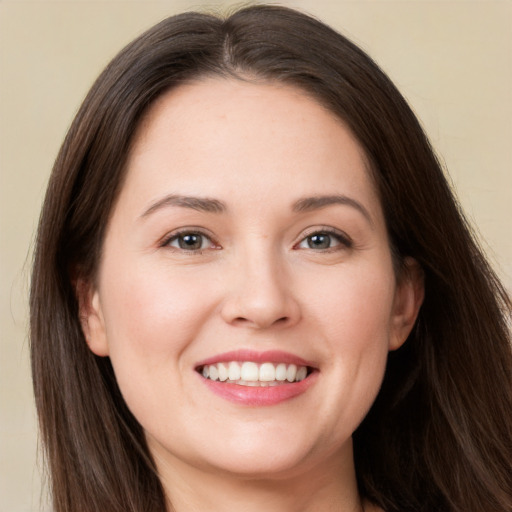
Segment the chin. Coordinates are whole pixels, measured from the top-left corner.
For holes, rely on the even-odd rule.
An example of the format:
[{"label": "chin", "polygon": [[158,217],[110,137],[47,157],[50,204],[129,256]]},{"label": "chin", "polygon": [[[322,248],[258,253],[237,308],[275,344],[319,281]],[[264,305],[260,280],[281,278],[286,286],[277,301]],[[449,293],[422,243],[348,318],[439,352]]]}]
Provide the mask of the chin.
[{"label": "chin", "polygon": [[334,453],[338,455],[346,450],[352,459],[351,439],[341,447],[336,442],[336,446],[330,442],[324,445],[313,440],[281,428],[278,432],[269,430],[265,436],[255,434],[237,436],[222,440],[221,436],[212,450],[206,450],[201,453],[202,462],[209,466],[210,471],[220,472],[236,476],[243,479],[262,480],[276,480],[294,477],[307,471],[317,464],[325,463]]},{"label": "chin", "polygon": [[284,453],[281,451],[277,456],[269,452],[256,454],[250,453],[237,453],[235,456],[209,461],[209,466],[213,472],[227,474],[243,479],[252,480],[278,480],[291,477],[305,471],[307,467],[312,465],[307,454],[301,453]]}]

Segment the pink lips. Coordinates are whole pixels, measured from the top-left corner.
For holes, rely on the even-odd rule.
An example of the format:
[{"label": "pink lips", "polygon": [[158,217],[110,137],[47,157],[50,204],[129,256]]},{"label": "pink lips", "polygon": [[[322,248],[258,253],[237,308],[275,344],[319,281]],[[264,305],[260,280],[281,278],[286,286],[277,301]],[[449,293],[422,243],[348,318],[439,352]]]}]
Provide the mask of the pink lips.
[{"label": "pink lips", "polygon": [[[260,387],[251,387],[206,379],[197,373],[198,377],[211,391],[222,398],[240,405],[251,406],[264,406],[275,405],[303,394],[315,383],[319,372],[315,370],[302,381],[290,383],[287,382],[276,386]],[[300,366],[314,367],[312,363],[292,354],[280,351],[269,351],[261,352],[246,350],[238,350],[220,354],[202,361],[197,365],[196,369],[206,365],[232,361],[251,361],[257,363],[265,363],[263,362],[294,364]]]},{"label": "pink lips", "polygon": [[243,349],[245,350],[241,350],[231,351],[217,355],[202,361],[197,364],[197,367],[212,364],[223,362],[238,361],[251,361],[257,363],[262,363],[266,362],[275,363],[296,364],[298,366],[306,366],[313,367],[314,364],[292,354],[286,352],[274,350],[261,352]]}]

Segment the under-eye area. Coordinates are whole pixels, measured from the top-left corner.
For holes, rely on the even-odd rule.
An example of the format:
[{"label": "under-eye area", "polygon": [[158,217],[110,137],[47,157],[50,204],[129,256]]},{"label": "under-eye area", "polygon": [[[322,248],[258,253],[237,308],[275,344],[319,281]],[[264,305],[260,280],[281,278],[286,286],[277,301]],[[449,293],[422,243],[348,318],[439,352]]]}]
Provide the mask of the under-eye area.
[{"label": "under-eye area", "polygon": [[244,386],[257,387],[267,387],[288,384],[303,381],[316,371],[313,367],[282,363],[277,363],[265,362],[260,364],[255,362],[247,361],[243,362],[235,361],[197,366],[196,371],[206,379]]}]

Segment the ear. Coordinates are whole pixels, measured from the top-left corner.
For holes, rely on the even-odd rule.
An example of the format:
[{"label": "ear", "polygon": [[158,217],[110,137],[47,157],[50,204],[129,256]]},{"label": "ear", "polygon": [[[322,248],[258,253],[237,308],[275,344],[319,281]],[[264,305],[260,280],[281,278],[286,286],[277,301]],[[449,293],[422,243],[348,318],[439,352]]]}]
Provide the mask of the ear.
[{"label": "ear", "polygon": [[418,262],[412,258],[406,258],[398,280],[393,308],[392,329],[389,346],[389,350],[395,350],[401,347],[409,335],[414,325],[424,298],[424,274],[422,269]]},{"label": "ear", "polygon": [[103,315],[98,291],[92,285],[89,281],[80,278],[75,281],[75,291],[77,298],[79,309],[79,316],[82,329],[87,345],[93,353],[99,356],[108,356],[109,352]]}]

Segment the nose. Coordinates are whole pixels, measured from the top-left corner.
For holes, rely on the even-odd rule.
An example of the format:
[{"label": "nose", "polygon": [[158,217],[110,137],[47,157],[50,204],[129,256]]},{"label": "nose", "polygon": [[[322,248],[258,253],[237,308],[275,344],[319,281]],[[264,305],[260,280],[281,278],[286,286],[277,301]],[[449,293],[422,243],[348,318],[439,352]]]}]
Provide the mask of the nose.
[{"label": "nose", "polygon": [[278,258],[269,254],[253,255],[242,257],[232,268],[229,277],[231,282],[227,286],[228,291],[222,306],[221,314],[224,320],[231,325],[242,326],[255,329],[267,329],[271,327],[289,327],[297,323],[301,316],[300,306],[293,292],[289,276],[284,264],[280,263]]}]

